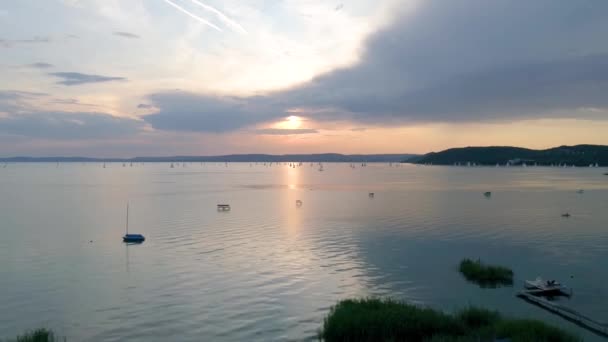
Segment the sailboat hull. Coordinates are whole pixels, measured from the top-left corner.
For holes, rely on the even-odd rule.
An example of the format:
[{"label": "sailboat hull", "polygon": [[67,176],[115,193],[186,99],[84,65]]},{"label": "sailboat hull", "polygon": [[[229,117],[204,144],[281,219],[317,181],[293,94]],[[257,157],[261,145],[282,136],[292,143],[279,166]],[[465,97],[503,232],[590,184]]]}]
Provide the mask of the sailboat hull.
[{"label": "sailboat hull", "polygon": [[133,242],[138,243],[136,242],[141,242],[145,241],[145,237],[143,235],[139,234],[125,234],[127,235],[123,236],[123,242]]}]

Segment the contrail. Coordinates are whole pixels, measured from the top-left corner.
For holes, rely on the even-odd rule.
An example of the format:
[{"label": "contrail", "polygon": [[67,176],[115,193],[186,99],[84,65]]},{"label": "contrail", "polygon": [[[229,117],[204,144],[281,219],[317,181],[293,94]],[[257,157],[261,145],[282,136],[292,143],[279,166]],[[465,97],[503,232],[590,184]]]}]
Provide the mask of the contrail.
[{"label": "contrail", "polygon": [[180,11],[197,20],[213,28],[218,31],[222,32],[222,31],[219,27],[200,17],[188,11],[182,7],[176,4],[170,0],[163,0],[168,4],[169,4],[174,7]]},{"label": "contrail", "polygon": [[229,18],[220,11],[213,7],[205,4],[197,0],[191,0],[193,3],[201,7],[206,10],[211,12],[217,15],[221,21],[222,21],[233,28],[242,33],[248,34],[247,33],[249,32],[246,30],[239,24],[235,21]]}]

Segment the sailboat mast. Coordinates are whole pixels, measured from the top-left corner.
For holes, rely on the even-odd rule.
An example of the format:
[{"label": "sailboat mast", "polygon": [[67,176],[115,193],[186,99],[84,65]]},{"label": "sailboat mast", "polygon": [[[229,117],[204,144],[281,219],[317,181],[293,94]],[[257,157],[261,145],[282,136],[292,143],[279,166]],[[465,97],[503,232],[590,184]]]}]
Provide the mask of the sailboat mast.
[{"label": "sailboat mast", "polygon": [[129,214],[129,203],[127,203],[126,220],[126,233],[128,236]]}]

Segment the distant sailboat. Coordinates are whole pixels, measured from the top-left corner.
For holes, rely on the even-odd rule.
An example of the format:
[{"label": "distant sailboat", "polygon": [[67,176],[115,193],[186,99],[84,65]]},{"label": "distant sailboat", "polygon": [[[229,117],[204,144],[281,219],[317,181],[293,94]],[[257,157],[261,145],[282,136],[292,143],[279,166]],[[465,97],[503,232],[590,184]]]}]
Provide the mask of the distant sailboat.
[{"label": "distant sailboat", "polygon": [[123,242],[130,243],[141,243],[145,241],[145,237],[143,235],[139,234],[130,234],[128,233],[129,219],[129,205],[127,202],[126,222],[126,233],[123,237]]}]

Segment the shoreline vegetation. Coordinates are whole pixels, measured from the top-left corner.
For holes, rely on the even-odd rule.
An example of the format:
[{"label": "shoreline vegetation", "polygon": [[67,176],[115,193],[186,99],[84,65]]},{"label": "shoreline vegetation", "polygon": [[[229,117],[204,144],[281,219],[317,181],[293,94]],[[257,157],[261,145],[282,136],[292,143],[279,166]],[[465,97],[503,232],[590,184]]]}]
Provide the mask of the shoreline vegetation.
[{"label": "shoreline vegetation", "polygon": [[[28,331],[20,335],[13,339],[5,340],[0,340],[0,341],[5,342],[60,342],[60,341],[51,330],[44,328],[39,328],[39,329]],[[61,341],[65,341],[65,339],[61,340]]]},{"label": "shoreline vegetation", "polygon": [[[505,340],[512,342],[544,341],[559,342],[583,341],[579,336],[537,320],[508,318],[495,311],[471,306],[451,314],[429,308],[391,299],[364,298],[342,300],[332,307],[318,333],[318,340],[327,342],[344,341],[405,341],[438,342],[490,341]],[[59,340],[51,330],[42,328],[27,332],[12,339],[0,341],[7,342],[53,342],[66,341],[66,338]]]},{"label": "shoreline vegetation", "polygon": [[509,286],[513,284],[513,271],[507,267],[495,265],[490,265],[482,263],[480,259],[476,261],[466,258],[460,262],[459,271],[468,281],[478,284],[482,287],[486,287]]},{"label": "shoreline vegetation", "polygon": [[495,341],[499,339],[505,339],[512,342],[535,341],[549,341],[560,342],[581,341],[582,339],[566,331],[537,320],[507,318],[497,312],[481,308],[471,307],[449,314],[436,310],[390,299],[380,299],[368,298],[342,300],[330,310],[318,335],[319,340],[328,342],[341,341],[416,341],[427,342]]}]

